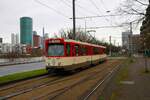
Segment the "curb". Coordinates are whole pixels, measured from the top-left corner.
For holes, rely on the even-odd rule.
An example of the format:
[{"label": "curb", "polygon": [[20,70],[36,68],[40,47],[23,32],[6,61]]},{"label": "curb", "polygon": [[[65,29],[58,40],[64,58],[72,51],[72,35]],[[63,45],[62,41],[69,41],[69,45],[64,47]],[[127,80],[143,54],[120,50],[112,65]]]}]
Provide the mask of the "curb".
[{"label": "curb", "polygon": [[44,62],[44,60],[40,61],[36,61],[30,62],[21,62],[15,63],[17,62],[11,63],[6,63],[8,64],[4,63],[6,64],[0,64],[0,67],[4,66],[15,65],[25,64],[34,63],[40,62]]}]

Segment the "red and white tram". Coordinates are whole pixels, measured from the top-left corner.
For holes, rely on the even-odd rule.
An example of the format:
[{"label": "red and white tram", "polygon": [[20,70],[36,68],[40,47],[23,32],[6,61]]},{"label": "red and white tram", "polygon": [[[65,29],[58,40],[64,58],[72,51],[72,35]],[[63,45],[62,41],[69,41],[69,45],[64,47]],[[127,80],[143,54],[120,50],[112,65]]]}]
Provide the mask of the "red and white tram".
[{"label": "red and white tram", "polygon": [[61,38],[58,38],[54,39],[53,38],[45,40],[45,50],[46,60],[45,58],[46,65],[46,69],[49,71],[60,70],[64,70],[69,71],[74,70],[76,69],[85,67],[93,64],[97,64],[98,63],[106,60],[107,56],[104,52],[105,52],[105,47],[103,46],[96,45],[88,43],[76,41],[74,40],[65,39]]}]

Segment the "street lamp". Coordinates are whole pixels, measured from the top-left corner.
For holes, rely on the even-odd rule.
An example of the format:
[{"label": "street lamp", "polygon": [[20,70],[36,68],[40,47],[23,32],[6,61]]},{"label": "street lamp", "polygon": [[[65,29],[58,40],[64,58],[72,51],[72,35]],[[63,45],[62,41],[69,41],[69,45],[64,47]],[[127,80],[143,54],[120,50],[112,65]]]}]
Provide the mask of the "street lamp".
[{"label": "street lamp", "polygon": [[144,45],[144,54],[145,66],[145,73],[148,73],[149,72],[147,64],[147,57],[146,48],[146,44],[145,39],[146,41],[145,37],[143,37]]},{"label": "street lamp", "polygon": [[73,5],[73,37],[75,41],[76,35],[76,25],[75,12],[75,0],[72,1]]}]

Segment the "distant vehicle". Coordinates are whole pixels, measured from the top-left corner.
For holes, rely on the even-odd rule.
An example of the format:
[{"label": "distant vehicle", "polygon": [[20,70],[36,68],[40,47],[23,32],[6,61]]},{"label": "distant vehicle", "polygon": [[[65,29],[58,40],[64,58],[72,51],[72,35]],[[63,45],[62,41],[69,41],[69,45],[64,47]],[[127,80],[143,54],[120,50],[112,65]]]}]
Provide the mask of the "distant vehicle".
[{"label": "distant vehicle", "polygon": [[53,38],[45,40],[45,55],[46,69],[48,72],[52,72],[67,71],[73,71],[77,69],[84,68],[90,65],[94,65],[104,61],[107,59],[107,55],[104,53],[106,48],[103,46],[93,44],[82,42],[77,41],[68,39],[58,38],[54,39]]}]

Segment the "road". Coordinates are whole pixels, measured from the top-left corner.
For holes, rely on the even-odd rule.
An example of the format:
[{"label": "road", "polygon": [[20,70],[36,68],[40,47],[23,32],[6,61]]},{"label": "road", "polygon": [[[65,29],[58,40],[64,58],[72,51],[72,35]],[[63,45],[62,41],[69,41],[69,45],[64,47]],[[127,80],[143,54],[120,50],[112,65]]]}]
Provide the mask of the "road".
[{"label": "road", "polygon": [[39,69],[45,68],[45,66],[44,62],[38,62],[36,63],[32,63],[24,64],[14,65],[4,66],[0,66],[0,76],[2,76],[15,73],[26,71],[29,71]]},{"label": "road", "polygon": [[[32,63],[24,64],[12,65],[4,66],[0,66],[0,76],[2,76],[15,73],[26,71],[29,71],[39,69],[45,68],[45,66],[44,62],[38,62],[36,63]],[[126,57],[110,57],[107,59],[126,59]]]}]

